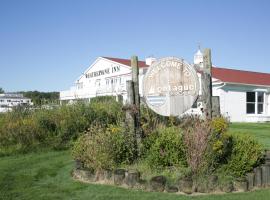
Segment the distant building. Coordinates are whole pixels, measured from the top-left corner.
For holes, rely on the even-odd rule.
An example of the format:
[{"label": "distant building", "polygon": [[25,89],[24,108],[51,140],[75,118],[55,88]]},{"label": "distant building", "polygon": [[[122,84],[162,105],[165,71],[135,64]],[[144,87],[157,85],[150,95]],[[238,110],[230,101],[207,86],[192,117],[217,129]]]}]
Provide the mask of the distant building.
[{"label": "distant building", "polygon": [[[259,122],[270,121],[270,74],[222,68],[213,66],[212,70],[213,96],[220,96],[220,106],[221,112],[224,116],[229,117],[232,122]],[[60,102],[71,102],[79,100],[88,101],[93,97],[107,95],[123,95],[124,102],[127,98],[126,81],[131,79],[131,73],[130,60],[117,58],[103,57],[99,57],[94,62],[76,81],[74,86],[70,88],[70,90],[60,92]],[[155,61],[155,58],[146,58],[146,61],[138,61],[139,68],[140,94],[142,94],[142,80],[150,64]],[[194,63],[202,67],[203,65],[203,56],[199,49],[194,56]],[[190,109],[187,113],[191,112],[200,114],[200,107]],[[199,79],[200,77],[200,73],[198,73]]]},{"label": "distant building", "polygon": [[12,108],[20,106],[26,106],[33,105],[31,99],[25,97],[24,98],[22,94],[10,93],[6,93],[4,94],[0,94],[0,112],[6,112],[12,110]]}]

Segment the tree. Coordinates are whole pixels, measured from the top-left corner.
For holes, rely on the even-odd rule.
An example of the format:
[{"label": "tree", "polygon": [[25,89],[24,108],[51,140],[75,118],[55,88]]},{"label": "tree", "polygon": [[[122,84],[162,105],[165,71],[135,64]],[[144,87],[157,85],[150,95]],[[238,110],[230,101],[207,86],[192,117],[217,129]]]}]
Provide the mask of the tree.
[{"label": "tree", "polygon": [[4,91],[0,86],[0,94],[4,93]]}]

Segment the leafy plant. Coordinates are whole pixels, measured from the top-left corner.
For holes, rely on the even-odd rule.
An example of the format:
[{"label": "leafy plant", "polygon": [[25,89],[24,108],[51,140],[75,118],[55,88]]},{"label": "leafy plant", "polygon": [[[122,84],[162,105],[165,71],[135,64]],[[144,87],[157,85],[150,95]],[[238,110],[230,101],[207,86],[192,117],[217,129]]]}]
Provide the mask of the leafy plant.
[{"label": "leafy plant", "polygon": [[164,127],[151,134],[153,135],[149,137],[148,142],[149,149],[146,154],[146,159],[148,163],[151,168],[160,168],[171,166],[183,166],[186,164],[185,161],[186,159],[184,151],[183,141],[182,134],[180,129],[176,127],[172,127],[166,128]]},{"label": "leafy plant", "polygon": [[251,170],[260,163],[261,160],[263,156],[263,150],[262,145],[259,144],[254,138],[247,134],[245,135],[234,133],[230,136],[232,136],[232,149],[231,154],[227,159],[227,164],[225,164],[222,168],[229,174],[235,177],[241,177]]}]

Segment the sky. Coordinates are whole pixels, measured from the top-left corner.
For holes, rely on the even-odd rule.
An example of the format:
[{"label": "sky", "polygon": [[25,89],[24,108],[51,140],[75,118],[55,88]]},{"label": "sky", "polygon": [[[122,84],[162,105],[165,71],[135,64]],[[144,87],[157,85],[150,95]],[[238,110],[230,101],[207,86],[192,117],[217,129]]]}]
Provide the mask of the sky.
[{"label": "sky", "polygon": [[46,91],[59,91],[69,89],[77,78],[100,56],[124,58],[129,58],[133,55],[137,55],[141,61],[150,55],[159,58],[170,56],[181,57],[192,64],[194,54],[198,48],[198,43],[202,48],[211,48],[212,54],[212,62],[215,66],[236,69],[270,73],[270,0],[228,0],[224,1],[212,0],[31,0],[0,0],[0,87],[9,92],[33,90]]}]

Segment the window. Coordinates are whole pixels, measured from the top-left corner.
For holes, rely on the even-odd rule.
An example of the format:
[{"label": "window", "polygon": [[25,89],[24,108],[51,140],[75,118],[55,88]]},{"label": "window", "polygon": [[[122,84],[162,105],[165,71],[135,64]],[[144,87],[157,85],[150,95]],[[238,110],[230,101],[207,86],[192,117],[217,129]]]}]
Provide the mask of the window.
[{"label": "window", "polygon": [[106,85],[109,85],[110,83],[110,79],[106,79]]},{"label": "window", "polygon": [[77,87],[78,89],[82,89],[83,87],[83,83],[81,82],[82,83],[77,83]]},{"label": "window", "polygon": [[255,114],[255,92],[247,92],[246,95],[247,109],[246,107],[247,113],[248,114]]},{"label": "window", "polygon": [[100,79],[97,79],[95,83],[96,86],[100,86]]},{"label": "window", "polygon": [[264,92],[257,92],[257,112],[258,114],[262,114],[264,110]]},{"label": "window", "polygon": [[264,110],[264,92],[247,92],[246,95],[246,113],[249,114],[263,114]]}]

